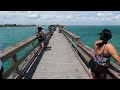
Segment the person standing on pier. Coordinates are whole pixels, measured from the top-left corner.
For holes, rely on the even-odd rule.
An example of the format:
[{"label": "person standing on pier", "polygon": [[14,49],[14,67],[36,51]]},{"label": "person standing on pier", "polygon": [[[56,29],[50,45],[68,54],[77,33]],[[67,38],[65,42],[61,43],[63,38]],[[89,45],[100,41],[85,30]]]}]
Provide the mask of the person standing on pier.
[{"label": "person standing on pier", "polygon": [[89,66],[91,70],[92,78],[95,79],[106,79],[106,75],[107,69],[110,64],[110,58],[113,57],[114,59],[118,64],[119,66],[120,64],[120,57],[114,46],[110,43],[107,42],[112,38],[112,34],[110,30],[106,29],[105,29],[98,35],[100,35],[100,39],[96,41],[95,40],[94,49],[95,55],[92,57],[94,58],[89,61]]},{"label": "person standing on pier", "polygon": [[0,79],[3,79],[2,75],[3,73],[3,67],[1,59],[0,60]]},{"label": "person standing on pier", "polygon": [[[3,65],[1,59],[0,60],[0,79],[3,79],[2,75],[3,73]],[[1,52],[1,42],[0,44],[0,54]]]},{"label": "person standing on pier", "polygon": [[50,27],[48,27],[48,31],[51,33],[51,37],[53,35],[52,28]]},{"label": "person standing on pier", "polygon": [[39,42],[42,47],[42,49],[45,49],[46,45],[45,46],[45,41],[46,37],[42,27],[38,27],[37,30],[38,28],[38,32],[36,34],[37,37]]}]

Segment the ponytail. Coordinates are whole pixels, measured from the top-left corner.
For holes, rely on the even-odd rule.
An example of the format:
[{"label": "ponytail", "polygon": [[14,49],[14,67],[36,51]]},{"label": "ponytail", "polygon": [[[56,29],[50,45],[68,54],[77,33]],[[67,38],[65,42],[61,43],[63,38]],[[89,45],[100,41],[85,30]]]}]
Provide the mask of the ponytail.
[{"label": "ponytail", "polygon": [[103,40],[103,42],[96,44],[96,46],[97,44],[100,49],[104,44],[107,44],[107,41]]},{"label": "ponytail", "polygon": [[98,45],[99,49],[100,48],[105,44],[107,44],[108,40],[110,40],[112,37],[111,31],[107,29],[105,29],[99,34],[100,36],[100,40],[104,41],[95,45]]}]

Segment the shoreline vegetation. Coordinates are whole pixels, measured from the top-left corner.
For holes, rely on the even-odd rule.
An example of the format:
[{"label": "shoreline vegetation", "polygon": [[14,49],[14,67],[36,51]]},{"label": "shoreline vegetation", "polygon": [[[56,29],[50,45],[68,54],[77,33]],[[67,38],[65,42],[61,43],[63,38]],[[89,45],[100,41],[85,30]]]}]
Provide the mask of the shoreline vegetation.
[{"label": "shoreline vegetation", "polygon": [[37,26],[35,25],[27,25],[17,24],[19,25],[15,24],[4,24],[0,25],[0,27],[26,27]]},{"label": "shoreline vegetation", "polygon": [[57,25],[59,24],[55,25],[41,25],[29,24],[31,25],[27,24],[26,25],[20,24],[0,24],[0,27],[26,27],[37,26],[41,26],[42,28],[42,26],[55,27],[59,27],[64,28],[64,26],[62,25]]},{"label": "shoreline vegetation", "polygon": [[57,25],[59,24],[55,25],[50,25],[47,27],[59,27],[64,28],[64,26],[62,25]]},{"label": "shoreline vegetation", "polygon": [[29,24],[23,24],[25,25],[21,24],[0,24],[0,27],[26,27],[39,26],[46,26],[51,27],[56,26],[54,27],[58,26],[62,28],[64,28],[66,26],[120,26],[120,25],[63,25],[65,26],[61,25],[56,24],[58,25],[41,25]]}]

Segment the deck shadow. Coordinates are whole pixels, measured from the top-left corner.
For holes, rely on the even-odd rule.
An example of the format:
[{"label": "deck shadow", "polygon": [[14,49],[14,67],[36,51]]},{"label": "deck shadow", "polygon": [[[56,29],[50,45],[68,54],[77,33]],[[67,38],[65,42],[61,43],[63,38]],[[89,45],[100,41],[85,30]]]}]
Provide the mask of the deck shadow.
[{"label": "deck shadow", "polygon": [[26,73],[20,78],[24,77],[24,79],[32,79],[32,77],[36,70],[38,65],[39,65],[39,61],[40,62],[43,55],[45,51],[43,49],[40,54],[38,56],[33,64],[27,73]]},{"label": "deck shadow", "polygon": [[48,46],[47,46],[45,50],[46,51],[52,50],[50,49],[53,47]]}]

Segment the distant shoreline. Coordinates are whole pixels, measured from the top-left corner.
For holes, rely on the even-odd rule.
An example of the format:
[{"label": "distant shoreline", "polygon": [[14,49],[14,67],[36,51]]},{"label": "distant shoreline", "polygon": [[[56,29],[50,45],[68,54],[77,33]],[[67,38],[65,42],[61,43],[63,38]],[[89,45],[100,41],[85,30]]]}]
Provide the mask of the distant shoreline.
[{"label": "distant shoreline", "polygon": [[10,24],[3,24],[5,25],[0,25],[0,27],[28,27],[37,26],[35,25],[22,25]]}]

